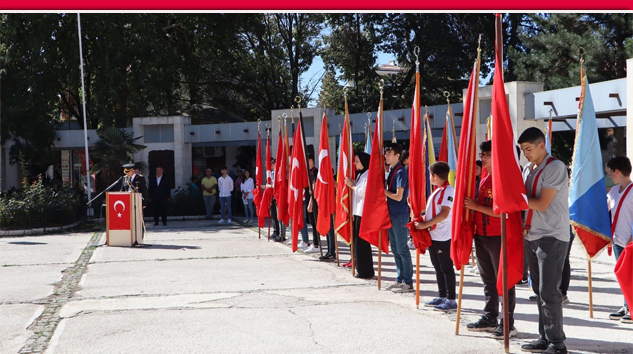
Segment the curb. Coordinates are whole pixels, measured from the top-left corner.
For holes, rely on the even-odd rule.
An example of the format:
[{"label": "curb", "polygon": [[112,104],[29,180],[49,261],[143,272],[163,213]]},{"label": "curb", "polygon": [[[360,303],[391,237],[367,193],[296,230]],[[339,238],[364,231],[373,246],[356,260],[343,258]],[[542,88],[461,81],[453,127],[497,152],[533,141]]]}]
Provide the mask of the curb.
[{"label": "curb", "polygon": [[53,227],[32,229],[10,230],[4,230],[0,231],[0,236],[20,236],[39,235],[43,234],[47,232],[51,232],[63,230],[71,228],[77,226],[80,222],[76,222],[68,225]]}]

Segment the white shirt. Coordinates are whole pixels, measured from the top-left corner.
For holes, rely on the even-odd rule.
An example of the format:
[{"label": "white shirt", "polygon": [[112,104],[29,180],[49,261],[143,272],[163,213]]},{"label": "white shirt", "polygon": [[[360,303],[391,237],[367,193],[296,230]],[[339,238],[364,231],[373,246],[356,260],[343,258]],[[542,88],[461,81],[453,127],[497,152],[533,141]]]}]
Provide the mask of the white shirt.
[{"label": "white shirt", "polygon": [[368,172],[366,171],[361,174],[356,182],[355,187],[353,190],[352,207],[353,215],[358,216],[362,216],[364,204],[365,194],[367,183],[367,178]]},{"label": "white shirt", "polygon": [[227,175],[226,177],[222,177],[222,175],[218,180],[219,192],[219,196],[222,197],[230,197],[234,187],[234,184],[232,178]]},{"label": "white shirt", "polygon": [[[449,207],[450,209],[448,216],[442,221],[436,224],[434,230],[430,231],[431,239],[434,241],[447,241],[451,239],[451,226],[453,202],[454,190],[452,186],[448,185],[445,189],[442,200],[439,200],[441,194],[441,190],[439,187],[431,196],[427,204],[426,211],[426,220],[431,220],[435,214],[435,216],[439,215],[443,206]],[[435,213],[433,212],[433,208],[435,208]]]},{"label": "white shirt", "polygon": [[[632,189],[627,195],[620,209],[617,223],[613,237],[615,243],[624,248],[631,240],[633,225],[633,186]],[[626,190],[626,186],[620,194],[620,186],[619,184],[612,187],[607,195],[608,204],[611,212],[611,220],[613,223],[620,200]]]},{"label": "white shirt", "polygon": [[156,178],[157,182],[157,186],[159,186],[162,178],[162,174],[159,178],[158,175]]},{"label": "white shirt", "polygon": [[244,203],[246,203],[246,199],[253,199],[254,195],[253,197],[252,191],[254,188],[254,183],[253,178],[249,177],[246,181],[242,182],[241,187],[241,191],[244,192],[248,192],[247,198],[245,199],[243,193],[242,195],[242,199]]}]

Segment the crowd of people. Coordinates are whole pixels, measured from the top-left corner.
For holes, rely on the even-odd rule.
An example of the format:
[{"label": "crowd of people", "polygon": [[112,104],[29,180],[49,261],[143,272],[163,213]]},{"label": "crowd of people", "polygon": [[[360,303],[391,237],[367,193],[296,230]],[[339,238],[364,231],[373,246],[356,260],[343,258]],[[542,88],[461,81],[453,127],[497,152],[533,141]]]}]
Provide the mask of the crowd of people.
[{"label": "crowd of people", "polygon": [[[569,170],[565,164],[547,152],[544,133],[539,128],[529,128],[520,135],[517,148],[529,162],[521,169],[527,193],[529,210],[523,213],[525,273],[521,284],[530,283],[534,293],[531,299],[537,302],[539,339],[522,345],[522,351],[567,354],[563,326],[563,304],[569,302],[567,297],[570,275],[569,256],[574,235],[571,231],[568,200]],[[468,331],[490,332],[493,338],[503,339],[504,331],[497,285],[500,263],[501,237],[501,222],[498,214],[493,213],[492,162],[492,141],[484,141],[479,147],[481,160],[477,162],[477,187],[474,199],[465,198],[464,206],[474,214],[474,251],[478,272],[483,283],[484,304],[481,317],[477,321],[467,324]],[[450,169],[448,163],[439,161],[431,165],[428,172],[434,190],[428,199],[424,221],[415,222],[415,230],[429,230],[432,242],[428,250],[435,271],[438,291],[437,296],[426,302],[425,306],[441,311],[451,311],[457,308],[456,276],[453,262],[450,256],[452,230],[451,225],[454,191],[448,181]],[[385,289],[396,293],[413,292],[413,268],[407,224],[417,216],[411,215],[407,200],[410,177],[407,166],[408,154],[400,144],[394,143],[385,149],[385,161],[389,170],[385,182],[385,194],[392,227],[388,231],[389,242],[396,265],[397,279]],[[631,163],[627,157],[615,157],[606,164],[607,175],[615,184],[606,192],[613,224],[613,245],[616,261],[631,239],[633,220],[633,195],[627,195],[631,185]],[[371,245],[358,235],[363,211],[367,180],[367,170],[371,156],[363,152],[357,152],[354,157],[356,179],[347,178],[345,184],[352,189],[352,204],[356,277],[370,280],[375,275]],[[304,220],[308,220],[313,230],[312,244],[308,234],[307,221],[300,232],[302,237],[298,247],[306,253],[319,252],[320,240],[315,221],[318,207],[308,187],[305,196]],[[516,292],[514,287],[508,290],[509,335],[516,336],[518,332],[514,325],[514,311],[516,304]],[[275,201],[271,205],[271,213],[275,227],[274,240],[280,242],[285,241],[285,225],[274,217]],[[327,252],[319,259],[325,261],[336,258],[332,224],[328,238]],[[608,317],[632,324],[628,306],[625,301],[622,308]],[[308,155],[310,183],[315,184],[318,173],[313,155]]]}]

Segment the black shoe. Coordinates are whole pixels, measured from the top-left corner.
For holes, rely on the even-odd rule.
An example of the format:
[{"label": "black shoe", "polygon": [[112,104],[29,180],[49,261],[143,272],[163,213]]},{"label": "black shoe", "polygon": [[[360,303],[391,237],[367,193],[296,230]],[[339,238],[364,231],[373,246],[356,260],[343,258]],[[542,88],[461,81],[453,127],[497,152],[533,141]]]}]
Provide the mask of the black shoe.
[{"label": "black shoe", "polygon": [[525,279],[520,280],[518,284],[523,285],[528,284],[528,282],[529,282],[527,278]]},{"label": "black shoe", "polygon": [[498,326],[497,321],[490,321],[487,317],[483,316],[477,321],[472,323],[468,323],[466,328],[470,331],[481,332],[493,332]]},{"label": "black shoe", "polygon": [[568,352],[565,346],[563,344],[562,347],[555,347],[554,344],[550,344],[547,349],[548,350],[543,351],[544,354],[567,354]]},{"label": "black shoe", "polygon": [[372,279],[375,276],[371,275],[373,276],[362,276],[359,274],[355,274],[354,278],[355,277],[356,278],[368,280]]},{"label": "black shoe", "polygon": [[165,222],[163,222],[163,226],[167,226],[167,223]]},{"label": "black shoe", "polygon": [[326,253],[326,254],[320,257],[319,258],[320,262],[321,261],[331,260],[335,258],[335,256],[329,253]]},{"label": "black shoe", "polygon": [[160,223],[156,222],[152,225],[154,226],[158,226],[159,224]]},{"label": "black shoe", "polygon": [[534,295],[529,296],[529,300],[532,301],[536,301],[538,300],[538,296],[534,294]]},{"label": "black shoe", "polygon": [[[503,321],[501,321],[500,325],[495,329],[491,335],[492,338],[499,339],[503,339],[504,337],[504,332]],[[518,332],[514,326],[511,326],[509,332],[509,338],[515,337],[518,333]]]},{"label": "black shoe", "polygon": [[620,310],[614,313],[611,313],[609,316],[610,319],[615,320],[621,320],[626,314],[626,307],[622,307]]},{"label": "black shoe", "polygon": [[633,323],[633,320],[631,318],[630,313],[628,313],[620,319],[620,322],[625,323]]},{"label": "black shoe", "polygon": [[548,349],[548,342],[543,339],[538,339],[540,340],[533,341],[522,345],[521,348],[522,351],[533,352],[542,352]]}]

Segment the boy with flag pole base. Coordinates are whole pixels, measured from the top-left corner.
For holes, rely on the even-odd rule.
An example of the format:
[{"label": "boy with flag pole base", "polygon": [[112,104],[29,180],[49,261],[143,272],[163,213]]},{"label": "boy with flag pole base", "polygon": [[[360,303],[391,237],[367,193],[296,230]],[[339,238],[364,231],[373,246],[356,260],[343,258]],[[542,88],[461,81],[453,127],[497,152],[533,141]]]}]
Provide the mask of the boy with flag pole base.
[{"label": "boy with flag pole base", "polygon": [[[478,321],[468,324],[466,328],[470,331],[483,332],[481,331],[492,332],[492,338],[503,339],[503,321],[496,323],[499,316],[499,294],[497,286],[500,261],[501,241],[501,225],[499,215],[493,212],[492,174],[488,174],[480,182],[476,201],[465,197],[465,207],[475,212],[475,234],[474,239],[477,261],[481,279],[484,284],[485,305],[483,309],[484,313]],[[514,312],[516,304],[516,292],[514,286],[508,290],[509,309],[509,336],[514,337],[519,333],[514,326]],[[492,169],[491,159],[492,142],[491,140],[480,143],[482,167],[491,173]]]},{"label": "boy with flag pole base", "polygon": [[538,297],[539,329],[540,339],[521,346],[522,351],[566,354],[567,350],[564,342],[566,338],[563,329],[562,295],[559,288],[569,240],[569,215],[568,192],[569,183],[567,169],[562,162],[551,157],[545,148],[545,136],[539,128],[528,128],[521,135],[518,140],[525,157],[529,162],[525,167],[523,174],[530,209],[526,214],[524,225],[524,237],[527,241],[528,251],[528,262],[534,290]]},{"label": "boy with flag pole base", "polygon": [[[630,192],[633,187],[630,176],[632,170],[631,161],[626,157],[621,156],[611,159],[607,164],[607,172],[615,184],[611,189],[607,195],[608,205],[611,212],[613,242],[613,246],[616,262],[618,262],[626,245],[632,241],[633,207],[633,193]],[[618,311],[609,315],[609,319],[618,320],[624,323],[633,323],[630,316],[629,306],[625,298],[623,307]]]},{"label": "boy with flag pole base", "polygon": [[432,307],[436,310],[443,311],[457,310],[456,295],[456,278],[452,260],[450,256],[451,238],[451,210],[453,206],[454,189],[448,182],[450,168],[447,163],[439,161],[429,167],[430,181],[437,188],[428,200],[425,216],[432,218],[424,222],[414,222],[415,228],[419,230],[429,229],[432,241],[431,245],[428,249],[435,270],[439,296],[423,304],[427,307]]}]

